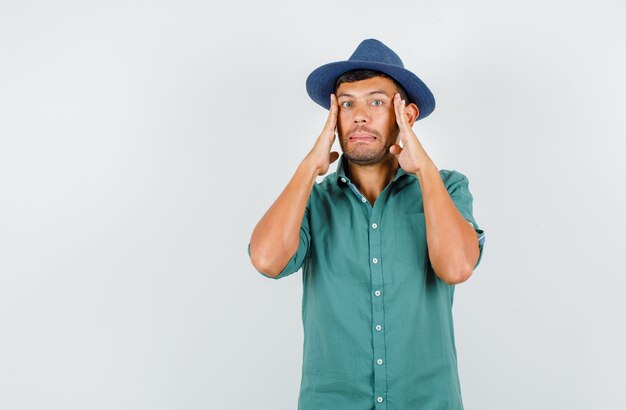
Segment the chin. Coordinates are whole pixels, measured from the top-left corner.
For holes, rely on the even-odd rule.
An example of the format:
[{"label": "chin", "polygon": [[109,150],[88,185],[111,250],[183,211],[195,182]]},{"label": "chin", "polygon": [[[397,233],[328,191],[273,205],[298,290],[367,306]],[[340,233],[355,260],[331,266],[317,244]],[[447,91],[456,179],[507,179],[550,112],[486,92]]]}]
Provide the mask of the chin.
[{"label": "chin", "polygon": [[370,153],[358,154],[344,151],[344,156],[352,163],[359,165],[373,165],[381,162],[385,160],[387,156],[383,153],[377,152]]}]

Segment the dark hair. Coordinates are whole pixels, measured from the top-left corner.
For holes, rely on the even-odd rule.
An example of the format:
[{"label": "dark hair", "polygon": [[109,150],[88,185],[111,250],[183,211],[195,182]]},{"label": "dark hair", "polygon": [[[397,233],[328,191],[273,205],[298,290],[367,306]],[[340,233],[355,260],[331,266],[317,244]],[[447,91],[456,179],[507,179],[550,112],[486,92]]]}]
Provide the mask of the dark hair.
[{"label": "dark hair", "polygon": [[337,90],[342,83],[349,83],[368,79],[376,77],[380,77],[387,78],[392,80],[401,98],[404,99],[406,104],[409,104],[409,100],[406,92],[402,86],[394,79],[388,75],[378,71],[366,69],[357,69],[355,70],[349,71],[343,74],[336,80],[334,92],[336,93]]}]

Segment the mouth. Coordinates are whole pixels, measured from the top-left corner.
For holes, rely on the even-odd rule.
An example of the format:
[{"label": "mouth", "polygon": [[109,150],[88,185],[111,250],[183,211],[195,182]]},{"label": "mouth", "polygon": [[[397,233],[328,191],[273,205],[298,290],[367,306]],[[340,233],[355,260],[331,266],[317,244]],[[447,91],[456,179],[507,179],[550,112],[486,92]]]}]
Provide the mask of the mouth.
[{"label": "mouth", "polygon": [[349,138],[350,142],[367,141],[372,141],[377,140],[375,136],[370,134],[361,132],[359,132],[352,134]]}]

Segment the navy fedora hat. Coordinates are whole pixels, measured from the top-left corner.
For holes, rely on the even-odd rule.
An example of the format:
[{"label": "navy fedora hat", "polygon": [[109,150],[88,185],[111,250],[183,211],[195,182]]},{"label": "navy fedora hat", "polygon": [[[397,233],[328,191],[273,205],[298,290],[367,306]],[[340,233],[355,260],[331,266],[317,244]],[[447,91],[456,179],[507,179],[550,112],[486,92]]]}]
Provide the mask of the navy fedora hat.
[{"label": "navy fedora hat", "polygon": [[330,109],[330,94],[335,92],[335,83],[342,74],[355,69],[367,69],[381,72],[391,77],[403,87],[408,96],[409,102],[415,103],[419,109],[419,114],[417,121],[426,117],[435,109],[435,100],[433,94],[420,78],[405,68],[403,62],[397,54],[383,43],[375,39],[367,39],[362,41],[347,61],[342,61],[326,64],[314,70],[308,77],[306,81],[306,88],[309,95],[315,102],[326,109]]}]

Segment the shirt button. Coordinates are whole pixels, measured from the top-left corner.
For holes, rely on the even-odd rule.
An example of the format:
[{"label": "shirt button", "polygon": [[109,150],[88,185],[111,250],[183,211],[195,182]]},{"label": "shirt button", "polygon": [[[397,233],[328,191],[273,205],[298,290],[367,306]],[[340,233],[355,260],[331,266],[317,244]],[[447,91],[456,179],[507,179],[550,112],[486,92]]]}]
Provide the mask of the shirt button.
[{"label": "shirt button", "polygon": [[371,227],[374,229],[377,229],[378,225],[376,223],[372,223]]},{"label": "shirt button", "polygon": [[384,398],[379,396],[377,399],[378,402],[381,403],[382,403],[384,399],[382,399]]},{"label": "shirt button", "polygon": [[367,199],[364,197],[362,197],[362,201],[363,203],[367,202]]},{"label": "shirt button", "polygon": [[383,360],[382,359],[378,359],[377,362],[378,365],[382,365],[383,364]]},{"label": "shirt button", "polygon": [[381,325],[376,325],[375,329],[378,331],[381,331],[382,327]]},{"label": "shirt button", "polygon": [[346,179],[342,177],[341,180],[341,181],[345,183],[346,181]]},{"label": "shirt button", "polygon": [[375,265],[376,264],[378,263],[378,259],[377,258],[373,258],[372,261]]},{"label": "shirt button", "polygon": [[375,296],[380,296],[381,294],[382,293],[378,290],[377,290],[374,292]]}]

